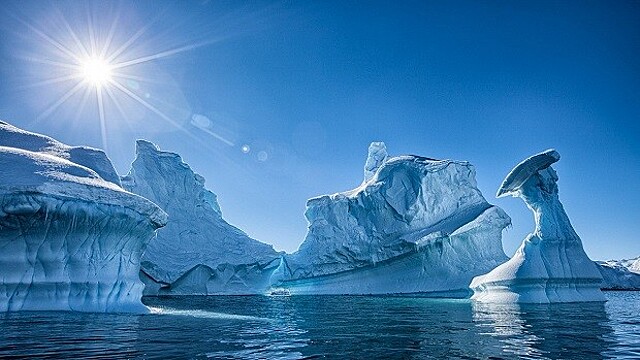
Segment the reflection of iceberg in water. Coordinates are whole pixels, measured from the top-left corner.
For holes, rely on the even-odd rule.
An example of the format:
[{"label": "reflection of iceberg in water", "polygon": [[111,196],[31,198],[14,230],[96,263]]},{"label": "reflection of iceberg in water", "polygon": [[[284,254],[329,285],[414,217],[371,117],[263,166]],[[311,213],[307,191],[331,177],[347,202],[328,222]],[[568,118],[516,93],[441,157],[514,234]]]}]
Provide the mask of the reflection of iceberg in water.
[{"label": "reflection of iceberg in water", "polygon": [[602,358],[613,344],[613,331],[608,324],[609,320],[603,303],[583,303],[578,306],[566,303],[545,305],[521,304],[500,304],[473,302],[474,321],[484,335],[489,335],[498,341],[505,355],[523,358],[562,359],[572,358],[581,359]]}]

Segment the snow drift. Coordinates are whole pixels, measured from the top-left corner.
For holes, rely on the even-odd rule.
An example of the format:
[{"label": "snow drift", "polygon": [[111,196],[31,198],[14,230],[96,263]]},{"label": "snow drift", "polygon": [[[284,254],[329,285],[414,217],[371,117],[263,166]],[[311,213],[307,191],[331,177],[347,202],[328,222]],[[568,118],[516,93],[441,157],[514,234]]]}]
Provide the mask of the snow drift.
[{"label": "snow drift", "polygon": [[584,301],[605,301],[604,296],[600,290],[602,277],[595,263],[590,260],[584,251],[579,237],[574,230],[559,199],[557,183],[558,177],[551,165],[560,159],[560,155],[554,150],[548,150],[531,157],[518,164],[507,176],[498,192],[497,197],[509,195],[522,198],[535,215],[535,231],[528,235],[513,257],[487,274],[474,278],[471,287],[474,291],[472,299],[484,302],[508,303],[512,302],[523,303],[579,302]]},{"label": "snow drift", "polygon": [[307,236],[297,252],[284,256],[282,263],[273,276],[274,286],[286,288],[291,294],[382,294],[417,293],[467,296],[469,284],[473,276],[486,272],[507,259],[502,249],[501,231],[510,224],[510,219],[503,210],[488,203],[477,188],[474,167],[465,161],[438,160],[417,156],[389,157],[383,142],[373,142],[364,169],[364,181],[359,187],[351,191],[309,199],[305,215],[309,223]]},{"label": "snow drift", "polygon": [[140,257],[145,247],[155,234],[155,230],[166,223],[166,214],[154,204],[121,188],[119,178],[110,161],[102,151],[85,147],[70,147],[48,137],[19,129],[0,121],[0,228],[0,311],[33,310],[66,310],[100,312],[145,312],[146,308],[140,301],[143,285],[138,276]]},{"label": "snow drift", "polygon": [[153,201],[169,214],[169,220],[166,226],[158,231],[158,236],[147,248],[142,258],[141,277],[146,284],[145,295],[196,295],[219,294],[249,294],[264,293],[269,286],[271,273],[279,264],[280,254],[269,245],[256,241],[224,220],[215,194],[205,188],[203,177],[195,173],[177,154],[160,150],[150,142],[139,140],[136,145],[136,158],[132,164],[129,174],[122,178],[123,186],[128,190]]}]

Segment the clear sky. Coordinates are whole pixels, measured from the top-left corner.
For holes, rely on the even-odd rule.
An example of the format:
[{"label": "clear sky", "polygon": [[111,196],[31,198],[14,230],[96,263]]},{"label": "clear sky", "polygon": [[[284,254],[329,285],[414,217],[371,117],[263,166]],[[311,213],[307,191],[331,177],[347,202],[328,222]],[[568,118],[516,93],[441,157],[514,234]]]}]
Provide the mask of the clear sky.
[{"label": "clear sky", "polygon": [[[478,184],[486,198],[509,212],[514,226],[504,233],[504,249],[510,256],[533,226],[532,216],[519,198],[494,199],[494,193],[509,170],[526,157],[551,147],[563,155],[557,166],[561,199],[588,253],[594,260],[640,256],[640,240],[636,232],[640,220],[640,1],[569,2],[525,1],[414,2],[328,1],[262,2],[215,1],[47,2],[4,1],[0,3],[0,118],[32,131],[47,134],[69,144],[86,144],[106,149],[120,172],[126,173],[134,156],[134,139],[143,137],[177,153],[207,180],[207,187],[217,193],[225,218],[255,238],[292,252],[304,238],[307,224],[303,214],[307,198],[351,189],[359,184],[369,142],[384,140],[391,155],[411,154],[471,161],[476,167]],[[83,46],[91,56],[115,57],[110,64],[119,63],[117,85],[104,85],[100,108],[96,91],[79,82],[77,74]]]}]

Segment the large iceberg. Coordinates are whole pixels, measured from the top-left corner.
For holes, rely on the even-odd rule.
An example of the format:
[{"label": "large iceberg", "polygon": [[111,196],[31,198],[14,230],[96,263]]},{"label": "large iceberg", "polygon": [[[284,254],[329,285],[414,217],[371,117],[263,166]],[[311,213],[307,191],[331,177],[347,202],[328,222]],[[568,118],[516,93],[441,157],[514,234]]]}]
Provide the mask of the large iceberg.
[{"label": "large iceberg", "polygon": [[603,277],[604,281],[602,288],[608,290],[640,290],[640,257],[632,259],[597,261],[596,263]]},{"label": "large iceberg", "polygon": [[85,147],[70,147],[48,137],[19,129],[0,121],[0,311],[33,310],[66,310],[100,312],[145,312],[146,308],[141,302],[143,285],[138,276],[140,258],[145,247],[155,234],[155,230],[166,223],[166,214],[154,204],[121,188],[119,178],[110,161],[102,151]]},{"label": "large iceberg", "polygon": [[177,154],[160,150],[150,142],[139,140],[136,145],[136,157],[127,176],[122,177],[123,186],[128,190],[153,201],[169,214],[169,220],[166,226],[158,231],[158,236],[148,247],[143,256],[140,276],[146,284],[144,295],[196,295],[219,294],[249,294],[264,293],[270,284],[271,272],[280,264],[280,254],[269,245],[257,241],[224,220],[215,194],[205,188],[203,177],[193,171]]},{"label": "large iceberg", "polygon": [[477,188],[474,166],[465,161],[439,160],[417,156],[389,157],[383,143],[375,142],[370,145],[364,171],[364,181],[358,188],[346,192],[314,198],[308,201],[305,215],[309,223],[308,234],[296,253],[284,256],[280,267],[274,272],[272,281],[275,288],[283,288],[291,294],[386,294],[417,293],[452,296],[469,296],[468,286],[472,278],[493,268],[507,259],[501,244],[502,230],[510,224],[510,219],[503,210],[488,203]]},{"label": "large iceberg", "polygon": [[606,300],[600,289],[603,279],[595,263],[590,260],[583,249],[581,241],[571,225],[568,217],[559,199],[557,183],[558,177],[551,165],[560,159],[560,155],[554,150],[548,150],[531,157],[518,164],[507,176],[497,194],[498,197],[509,195],[522,198],[534,215],[535,223],[534,233],[528,235],[513,257],[487,274],[474,278],[471,287],[474,292],[472,299],[484,302],[511,303],[540,303],[602,301]]}]

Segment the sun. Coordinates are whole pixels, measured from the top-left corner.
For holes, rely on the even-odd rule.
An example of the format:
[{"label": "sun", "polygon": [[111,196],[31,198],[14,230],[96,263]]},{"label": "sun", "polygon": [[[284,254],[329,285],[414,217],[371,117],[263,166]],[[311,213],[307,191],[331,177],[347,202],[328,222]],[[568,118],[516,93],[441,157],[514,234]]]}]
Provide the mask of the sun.
[{"label": "sun", "polygon": [[112,81],[112,67],[106,60],[98,58],[89,58],[82,63],[80,67],[80,74],[84,81],[97,87],[101,87]]},{"label": "sun", "polygon": [[[28,62],[36,64],[42,75],[42,80],[27,85],[31,87],[60,87],[51,103],[35,119],[39,121],[48,118],[64,105],[75,108],[77,121],[88,103],[97,110],[103,149],[108,152],[108,123],[107,114],[119,113],[111,121],[123,120],[128,122],[131,114],[140,115],[140,110],[132,106],[144,108],[167,123],[174,129],[182,132],[207,147],[207,143],[199,140],[185,125],[180,118],[176,119],[165,113],[162,109],[182,112],[190,110],[176,107],[171,100],[155,96],[140,88],[141,84],[148,88],[154,85],[163,85],[155,79],[145,76],[141,65],[213,44],[221,40],[216,36],[198,41],[147,53],[152,47],[144,37],[156,20],[135,29],[124,26],[130,18],[121,19],[125,12],[118,5],[98,18],[96,9],[86,8],[86,20],[82,20],[82,16],[66,16],[62,9],[55,8],[51,21],[56,25],[50,32],[48,24],[46,28],[27,19],[16,18],[33,36],[38,52],[24,57]],[[230,146],[235,144],[204,126],[206,133]]]}]

